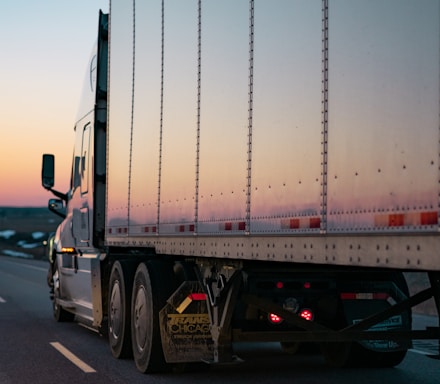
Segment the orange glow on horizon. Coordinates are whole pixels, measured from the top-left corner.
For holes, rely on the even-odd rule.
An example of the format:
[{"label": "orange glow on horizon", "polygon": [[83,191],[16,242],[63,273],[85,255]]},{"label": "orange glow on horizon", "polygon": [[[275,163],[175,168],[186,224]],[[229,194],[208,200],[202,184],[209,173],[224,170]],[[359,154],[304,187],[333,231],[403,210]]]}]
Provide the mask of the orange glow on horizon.
[{"label": "orange glow on horizon", "polygon": [[73,130],[86,67],[91,48],[96,38],[99,8],[108,13],[108,0],[93,1],[79,0],[70,5],[67,16],[65,6],[57,2],[27,2],[25,7],[22,2],[0,2],[0,31],[2,35],[2,60],[0,66],[0,160],[0,206],[46,206],[48,199],[54,196],[41,186],[41,159],[43,153],[53,153],[56,157],[56,166],[55,189],[65,192],[69,186],[73,141]]}]

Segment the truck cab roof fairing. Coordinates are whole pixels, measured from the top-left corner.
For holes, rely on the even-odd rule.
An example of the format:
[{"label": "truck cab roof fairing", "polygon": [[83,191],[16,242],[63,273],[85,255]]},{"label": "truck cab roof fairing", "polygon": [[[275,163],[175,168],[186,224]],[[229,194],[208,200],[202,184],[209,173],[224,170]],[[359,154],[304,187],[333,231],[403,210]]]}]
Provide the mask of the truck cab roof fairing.
[{"label": "truck cab roof fairing", "polygon": [[97,44],[95,41],[87,66],[84,77],[81,98],[79,103],[79,107],[76,118],[77,123],[81,119],[88,114],[93,111],[95,102],[96,79],[97,59]]}]

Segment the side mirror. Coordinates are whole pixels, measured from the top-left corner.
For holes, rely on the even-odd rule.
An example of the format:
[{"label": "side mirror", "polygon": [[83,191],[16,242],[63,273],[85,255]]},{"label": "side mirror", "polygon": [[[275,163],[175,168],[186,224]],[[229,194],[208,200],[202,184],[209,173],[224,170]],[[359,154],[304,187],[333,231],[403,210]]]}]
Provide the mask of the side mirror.
[{"label": "side mirror", "polygon": [[63,218],[67,217],[66,216],[64,207],[63,200],[57,199],[50,199],[48,203],[48,209],[52,212]]},{"label": "side mirror", "polygon": [[45,189],[51,189],[54,185],[54,173],[55,163],[54,156],[50,154],[43,154],[42,165],[42,184]]}]

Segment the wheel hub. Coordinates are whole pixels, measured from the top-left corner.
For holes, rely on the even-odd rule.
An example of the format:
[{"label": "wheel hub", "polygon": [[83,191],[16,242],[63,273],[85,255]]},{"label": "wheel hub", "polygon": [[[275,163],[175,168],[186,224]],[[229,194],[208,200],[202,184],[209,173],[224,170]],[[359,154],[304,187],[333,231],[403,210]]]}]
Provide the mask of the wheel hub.
[{"label": "wheel hub", "polygon": [[135,335],[136,345],[139,351],[143,351],[145,348],[147,336],[147,324],[146,319],[147,313],[147,309],[146,292],[144,287],[140,286],[137,291],[134,306],[134,329]]},{"label": "wheel hub", "polygon": [[122,317],[121,304],[121,297],[120,290],[119,281],[115,281],[112,288],[110,304],[109,315],[110,319],[109,324],[109,328],[112,335],[115,339],[119,338],[121,331],[121,326],[122,322],[121,315]]}]

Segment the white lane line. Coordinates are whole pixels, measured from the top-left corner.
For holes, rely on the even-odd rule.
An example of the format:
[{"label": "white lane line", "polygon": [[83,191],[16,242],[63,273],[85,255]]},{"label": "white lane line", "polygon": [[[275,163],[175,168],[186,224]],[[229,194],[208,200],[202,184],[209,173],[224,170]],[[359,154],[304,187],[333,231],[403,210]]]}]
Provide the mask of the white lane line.
[{"label": "white lane line", "polygon": [[48,266],[47,268],[38,267],[30,265],[24,264],[21,265],[24,267],[30,269],[32,269],[40,271],[44,271],[44,272],[48,270]]},{"label": "white lane line", "polygon": [[29,264],[23,263],[18,262],[20,261],[14,261],[4,260],[2,259],[1,261],[2,263],[15,264],[15,265],[20,264],[20,267],[22,267],[36,270],[43,271],[47,271],[48,267],[40,267]]},{"label": "white lane line", "polygon": [[56,349],[64,356],[84,372],[87,373],[92,373],[96,372],[95,370],[76,356],[61,344],[58,342],[51,342],[50,345],[51,345]]},{"label": "white lane line", "polygon": [[427,353],[426,352],[414,349],[410,349],[407,351],[414,353],[423,355],[427,355]]},{"label": "white lane line", "polygon": [[0,303],[6,303],[6,300],[4,299],[0,296]]},{"label": "white lane line", "polygon": [[438,356],[439,355],[434,352],[435,351],[431,352],[425,351],[413,349],[409,349],[408,351],[414,353],[427,356],[436,356],[436,355]]}]

